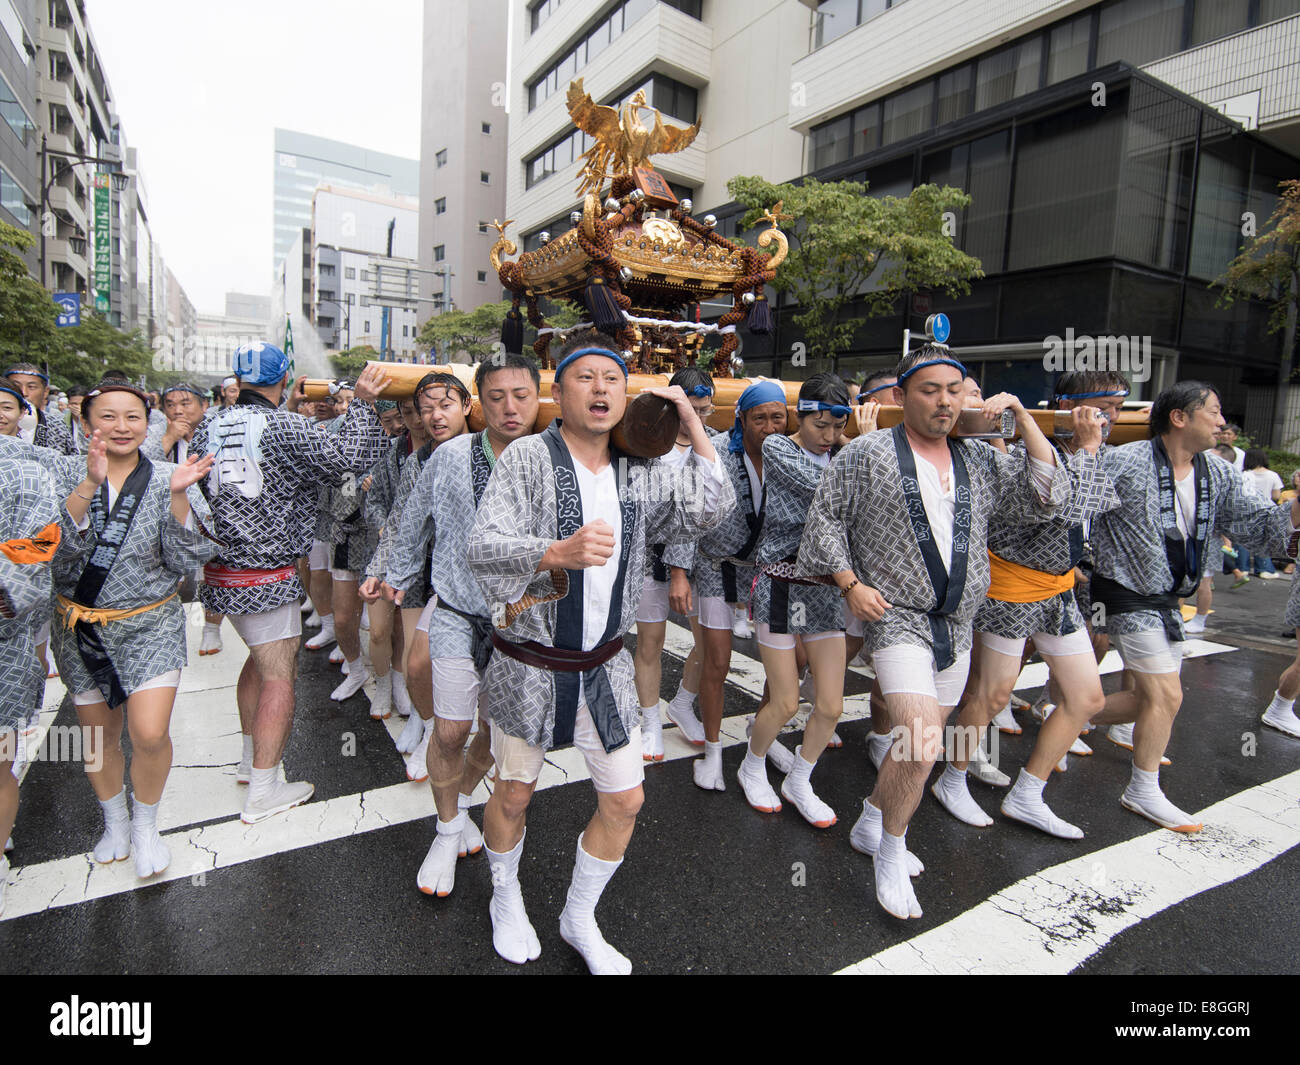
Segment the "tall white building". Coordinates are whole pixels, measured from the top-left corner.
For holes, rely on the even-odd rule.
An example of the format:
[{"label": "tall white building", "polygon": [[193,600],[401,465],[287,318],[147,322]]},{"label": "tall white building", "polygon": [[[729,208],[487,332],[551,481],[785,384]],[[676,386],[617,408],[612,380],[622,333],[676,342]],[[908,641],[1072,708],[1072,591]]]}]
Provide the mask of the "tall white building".
[{"label": "tall white building", "polygon": [[[298,318],[313,325],[324,348],[336,351],[364,345],[391,352],[393,357],[408,361],[415,356],[420,273],[416,257],[419,217],[415,198],[323,185],[315,189],[309,227],[303,228],[283,261],[276,296],[297,326]],[[389,312],[389,335],[384,349],[383,324],[385,306]]]},{"label": "tall white building", "polygon": [[507,50],[509,3],[505,0],[466,3],[462,0],[424,0],[421,131],[419,264],[423,269],[421,295],[430,301],[421,307],[421,321],[445,307],[469,310],[502,297],[501,287],[486,256],[497,235],[489,222],[506,219],[507,161]]}]

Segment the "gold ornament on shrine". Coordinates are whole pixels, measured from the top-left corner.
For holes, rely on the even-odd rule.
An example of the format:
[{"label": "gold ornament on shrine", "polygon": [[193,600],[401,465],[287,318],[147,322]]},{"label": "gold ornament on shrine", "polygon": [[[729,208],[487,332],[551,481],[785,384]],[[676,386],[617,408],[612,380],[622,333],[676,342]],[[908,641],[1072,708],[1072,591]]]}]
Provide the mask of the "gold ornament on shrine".
[{"label": "gold ornament on shrine", "polygon": [[[533,346],[543,367],[553,367],[548,350],[554,333],[539,311],[539,299],[570,301],[578,307],[585,321],[615,338],[634,372],[667,374],[695,362],[709,336],[722,338],[712,364],[713,377],[729,377],[741,369],[736,330],[743,322],[754,335],[771,333],[772,320],[764,289],[788,254],[780,202],[762,215],[768,226],[757,238],[758,249],[717,235],[713,216],[695,219],[690,200],[679,200],[649,157],[689,149],[700,130],[700,120],[688,127],[667,125],[639,90],[622,109],[595,104],[579,78],[568,87],[567,104],[575,126],[592,138],[577,185],[582,207],[570,214],[571,228],[512,261],[502,258],[517,254],[517,246],[504,235],[511,221],[493,223],[499,235],[490,252],[491,264],[514,300],[501,334],[508,351],[523,350],[523,303],[530,323],[540,332]],[[693,321],[698,303],[732,297],[732,307],[714,324]],[[645,110],[654,113],[649,125],[641,119]]]}]

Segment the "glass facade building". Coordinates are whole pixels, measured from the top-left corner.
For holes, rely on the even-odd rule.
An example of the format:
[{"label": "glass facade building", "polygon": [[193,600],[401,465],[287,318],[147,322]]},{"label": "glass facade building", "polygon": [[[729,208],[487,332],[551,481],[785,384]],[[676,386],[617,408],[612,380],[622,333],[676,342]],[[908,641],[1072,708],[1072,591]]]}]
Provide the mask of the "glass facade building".
[{"label": "glass facade building", "polygon": [[[983,58],[838,118],[812,133],[809,147],[817,179],[868,181],[870,195],[902,195],[924,182],[960,187],[973,201],[957,218],[955,244],[981,261],[986,275],[960,300],[933,293],[928,308],[919,300],[890,317],[861,318],[850,350],[836,359],[834,369],[847,376],[897,360],[904,328],[920,329],[929,310],[946,312],[953,321],[953,344],[973,367],[986,393],[1011,389],[1027,400],[1046,398],[1051,376],[1043,367],[1044,337],[1075,335],[1149,337],[1156,364],[1155,377],[1137,395],[1149,394],[1175,377],[1209,379],[1221,388],[1228,415],[1243,416],[1252,385],[1272,389],[1281,352],[1281,335],[1267,333],[1265,306],[1240,303],[1223,310],[1209,286],[1237,253],[1249,218],[1262,230],[1275,205],[1277,182],[1300,175],[1300,163],[1212,109],[1121,62],[1095,69],[1085,58],[1075,76],[1044,85],[1056,51],[1044,53],[1041,34],[1036,69],[1022,60],[1017,45],[999,50],[998,74],[983,77]],[[787,307],[781,307],[775,336],[743,336],[746,372],[798,378],[829,366],[791,367],[788,353],[801,338]],[[741,211],[733,205],[716,213],[729,215],[719,230],[732,233]],[[1073,33],[1062,35],[1058,66],[1067,64]],[[1022,73],[1032,68],[1033,91],[1021,92]]]}]

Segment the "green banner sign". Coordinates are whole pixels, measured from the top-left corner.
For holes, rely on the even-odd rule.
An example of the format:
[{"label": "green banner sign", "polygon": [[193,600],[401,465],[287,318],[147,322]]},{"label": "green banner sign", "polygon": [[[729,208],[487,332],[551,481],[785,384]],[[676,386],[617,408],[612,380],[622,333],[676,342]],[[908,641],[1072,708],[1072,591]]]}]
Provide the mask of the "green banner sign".
[{"label": "green banner sign", "polygon": [[95,310],[106,315],[110,309],[111,275],[110,174],[97,172],[94,176],[94,266],[93,285],[95,292]]}]

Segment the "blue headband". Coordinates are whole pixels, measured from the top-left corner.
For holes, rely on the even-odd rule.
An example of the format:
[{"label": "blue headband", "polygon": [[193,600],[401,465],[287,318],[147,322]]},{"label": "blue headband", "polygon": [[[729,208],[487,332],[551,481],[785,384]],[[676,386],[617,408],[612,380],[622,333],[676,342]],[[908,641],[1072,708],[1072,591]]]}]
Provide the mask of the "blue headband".
[{"label": "blue headband", "polygon": [[920,362],[908,369],[898,377],[897,384],[901,385],[906,379],[919,370],[937,365],[946,365],[954,367],[961,371],[963,379],[969,375],[965,366],[958,361],[948,358],[938,358]]},{"label": "blue headband", "polygon": [[1124,390],[1098,391],[1093,392],[1069,394],[1061,394],[1055,397],[1058,399],[1079,400],[1089,398],[1118,397],[1126,397],[1131,393],[1126,389]]},{"label": "blue headband", "polygon": [[800,398],[797,402],[796,408],[797,412],[806,412],[829,411],[835,417],[847,418],[852,412],[850,406],[839,404],[829,404],[820,400]]},{"label": "blue headband", "polygon": [[714,389],[708,385],[699,384],[686,391],[686,395],[697,398],[708,398],[714,396]]},{"label": "blue headband", "polygon": [[33,410],[32,406],[23,394],[19,390],[8,384],[0,380],[0,392],[13,395],[19,401],[20,409],[24,409],[29,412]]},{"label": "blue headband", "polygon": [[623,372],[626,380],[629,372],[626,364],[618,354],[606,348],[600,347],[586,347],[573,352],[567,356],[557,365],[552,382],[558,381],[563,371],[573,362],[582,356],[595,354],[604,356],[615,361]]},{"label": "blue headband", "polygon": [[784,387],[772,381],[761,381],[747,387],[742,393],[736,405],[736,416],[728,446],[731,453],[740,453],[743,449],[743,432],[740,413],[765,403],[778,402],[785,406],[786,396]]},{"label": "blue headband", "polygon": [[38,370],[29,370],[15,367],[5,371],[4,376],[9,377],[14,374],[24,374],[38,377],[48,385],[49,383],[49,377],[44,373]]},{"label": "blue headband", "polygon": [[858,403],[862,403],[867,398],[884,389],[891,389],[896,386],[896,382],[889,382],[889,383],[878,385],[870,389],[859,392],[857,399]]}]

